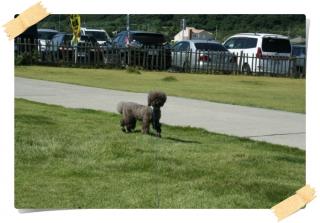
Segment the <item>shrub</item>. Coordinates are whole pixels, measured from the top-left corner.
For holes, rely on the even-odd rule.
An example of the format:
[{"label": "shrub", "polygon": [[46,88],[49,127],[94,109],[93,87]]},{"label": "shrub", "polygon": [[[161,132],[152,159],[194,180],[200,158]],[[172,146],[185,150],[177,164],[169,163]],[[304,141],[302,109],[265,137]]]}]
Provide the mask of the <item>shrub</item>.
[{"label": "shrub", "polygon": [[38,59],[38,52],[34,51],[32,52],[24,52],[16,55],[15,53],[15,65],[31,65],[36,63]]},{"label": "shrub", "polygon": [[163,78],[160,80],[168,82],[172,82],[179,81],[173,76],[168,76]]},{"label": "shrub", "polygon": [[126,68],[126,70],[128,73],[141,74],[140,70],[139,69],[135,67],[130,67],[130,66]]}]

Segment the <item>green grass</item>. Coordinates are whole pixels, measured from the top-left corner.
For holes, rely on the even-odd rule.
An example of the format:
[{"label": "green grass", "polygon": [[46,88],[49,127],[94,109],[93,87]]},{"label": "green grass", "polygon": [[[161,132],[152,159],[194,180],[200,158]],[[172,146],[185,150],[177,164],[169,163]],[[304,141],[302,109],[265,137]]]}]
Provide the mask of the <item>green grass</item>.
[{"label": "green grass", "polygon": [[178,96],[239,105],[267,108],[301,113],[305,113],[305,79],[299,79],[280,78],[226,75],[209,75],[189,74],[162,72],[157,72],[137,71],[142,74],[137,75],[134,70],[92,69],[47,67],[37,66],[17,66],[15,69],[15,76],[70,83],[95,87],[129,91],[136,92],[148,92],[155,89],[160,89],[172,96]]},{"label": "green grass", "polygon": [[164,126],[162,139],[137,132],[129,134],[121,132],[119,124],[120,115],[85,109],[70,109],[16,99],[15,104],[15,208],[164,208],[269,208],[291,195],[305,184],[305,152],[297,149],[218,134],[210,133],[201,129]]}]

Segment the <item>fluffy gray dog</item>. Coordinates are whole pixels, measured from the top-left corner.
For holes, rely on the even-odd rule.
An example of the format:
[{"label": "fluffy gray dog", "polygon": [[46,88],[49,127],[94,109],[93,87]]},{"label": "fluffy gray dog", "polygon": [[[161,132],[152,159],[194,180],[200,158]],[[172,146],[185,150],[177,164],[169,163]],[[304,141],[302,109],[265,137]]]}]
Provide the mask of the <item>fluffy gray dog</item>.
[{"label": "fluffy gray dog", "polygon": [[150,123],[156,131],[156,135],[161,138],[161,123],[160,125],[161,112],[160,108],[165,104],[167,98],[165,93],[157,91],[153,92],[150,92],[148,96],[148,106],[143,105],[132,102],[120,102],[117,107],[118,112],[123,115],[120,123],[123,132],[130,132],[135,129],[137,120],[142,121],[142,133],[148,134],[150,129]]}]

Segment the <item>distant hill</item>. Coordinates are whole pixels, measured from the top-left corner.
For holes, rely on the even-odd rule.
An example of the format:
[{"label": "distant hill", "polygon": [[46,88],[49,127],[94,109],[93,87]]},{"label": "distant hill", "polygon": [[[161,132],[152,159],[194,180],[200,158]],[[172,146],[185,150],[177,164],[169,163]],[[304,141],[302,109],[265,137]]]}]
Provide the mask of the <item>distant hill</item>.
[{"label": "distant hill", "polygon": [[[175,34],[179,32],[180,28],[181,19],[186,19],[187,26],[191,26],[200,29],[204,29],[213,33],[217,40],[222,41],[230,35],[241,32],[263,32],[287,35],[291,37],[295,37],[300,36],[305,37],[306,29],[306,20],[305,15],[264,15],[260,14],[254,15],[232,15],[227,14],[213,15],[183,15],[179,14],[175,15],[169,14],[149,15],[142,15],[132,14],[130,17],[130,25],[131,29],[138,30],[153,31],[160,32],[166,35],[168,40],[172,40]],[[112,36],[112,32],[123,30],[126,28],[126,23],[127,17],[124,13],[123,15],[81,15],[81,20],[82,26],[96,28],[103,28]],[[53,28],[62,31],[70,31],[69,15],[51,15],[43,20],[38,25],[38,27],[45,28]]]}]

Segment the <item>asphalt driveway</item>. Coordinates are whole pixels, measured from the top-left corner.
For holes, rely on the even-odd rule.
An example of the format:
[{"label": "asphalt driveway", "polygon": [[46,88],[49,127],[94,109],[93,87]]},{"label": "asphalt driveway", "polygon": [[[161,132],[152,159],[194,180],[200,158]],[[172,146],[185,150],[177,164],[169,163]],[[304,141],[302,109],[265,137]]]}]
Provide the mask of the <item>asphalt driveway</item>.
[{"label": "asphalt driveway", "polygon": [[[162,111],[162,115],[161,122],[170,125],[187,126],[203,128],[209,131],[248,138],[262,141],[305,149],[306,145],[306,116],[302,114],[279,111],[274,110],[224,104],[170,96]],[[136,93],[104,89],[52,82],[15,77],[15,97],[50,104],[54,104],[72,108],[84,108],[115,112],[117,103],[121,101],[131,101],[143,104],[147,104],[147,94],[143,93]]]}]

